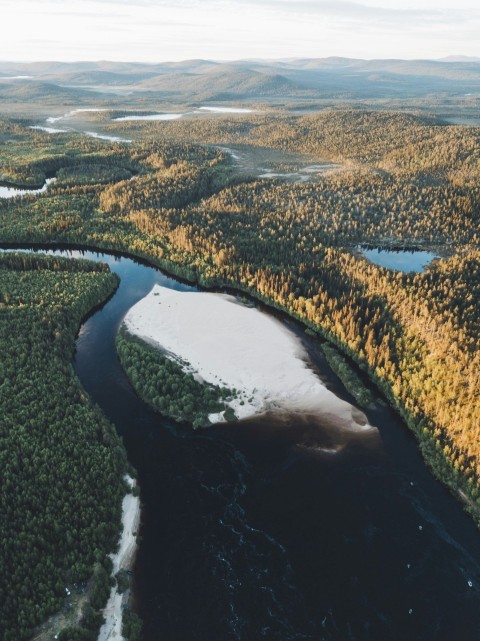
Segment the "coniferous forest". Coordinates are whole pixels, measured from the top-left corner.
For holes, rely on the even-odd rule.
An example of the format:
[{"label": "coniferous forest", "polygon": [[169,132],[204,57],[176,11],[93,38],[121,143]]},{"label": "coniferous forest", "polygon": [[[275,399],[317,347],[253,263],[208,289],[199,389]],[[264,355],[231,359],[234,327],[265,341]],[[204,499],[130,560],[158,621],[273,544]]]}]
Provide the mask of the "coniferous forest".
[{"label": "coniferous forest", "polygon": [[[480,507],[480,234],[480,128],[453,126],[407,113],[344,109],[303,116],[248,116],[239,121],[231,119],[131,123],[127,132],[135,141],[129,145],[93,140],[69,133],[52,136],[27,129],[29,120],[3,120],[0,134],[11,141],[0,150],[0,177],[7,184],[41,186],[47,176],[57,176],[46,192],[0,201],[0,240],[4,243],[64,243],[117,250],[141,257],[184,279],[209,287],[229,286],[288,313],[353,360],[369,376],[414,431],[426,460],[439,478],[454,491],[462,490],[477,521]],[[115,278],[101,267],[49,258],[27,258],[19,255],[0,259],[2,370],[3,439],[2,538],[11,546],[1,576],[0,601],[4,604],[5,640],[27,638],[34,625],[60,605],[65,578],[85,580],[116,537],[125,457],[113,429],[90,403],[75,381],[69,361],[79,320],[115,288]],[[218,144],[309,154],[310,158],[328,159],[337,165],[304,184],[239,174],[231,157]],[[424,272],[395,271],[371,263],[362,256],[361,247],[429,249],[439,256]],[[161,385],[146,399],[166,414],[193,421],[194,409],[182,411],[159,396]],[[146,360],[150,372],[152,355],[119,337],[119,350],[122,361]],[[32,538],[47,541],[40,556]],[[7,337],[13,322],[18,336],[14,344]],[[32,577],[31,588],[25,589],[22,579],[27,571]],[[214,397],[205,399],[205,411],[216,403]],[[111,133],[120,133],[119,123],[110,125]],[[140,385],[141,396],[150,394]]]},{"label": "coniferous forest", "polygon": [[119,534],[121,501],[125,491],[122,477],[127,465],[123,448],[114,428],[91,402],[76,380],[71,363],[76,332],[83,317],[116,289],[117,279],[104,265],[58,258],[6,253],[0,255],[0,433],[1,505],[0,534],[3,549],[0,558],[0,637],[6,641],[30,638],[37,625],[66,604],[75,587],[90,582],[89,596],[80,613],[86,639],[94,637],[100,621],[97,614],[110,592],[108,554],[115,545]]},{"label": "coniferous forest", "polygon": [[192,373],[183,370],[184,366],[188,371],[188,364],[176,362],[156,348],[128,332],[122,327],[116,338],[116,347],[121,362],[136,392],[157,411],[178,421],[186,421],[195,428],[210,425],[208,414],[223,412],[226,418],[236,418],[233,410],[228,408],[227,402],[236,396],[227,388],[196,381]]}]

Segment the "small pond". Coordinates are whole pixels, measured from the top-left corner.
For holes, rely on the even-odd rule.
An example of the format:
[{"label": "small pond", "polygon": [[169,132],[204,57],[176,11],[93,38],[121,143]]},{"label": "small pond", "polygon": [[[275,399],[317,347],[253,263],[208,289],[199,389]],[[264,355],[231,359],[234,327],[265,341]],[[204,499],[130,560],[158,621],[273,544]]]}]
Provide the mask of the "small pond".
[{"label": "small pond", "polygon": [[432,260],[439,257],[434,253],[423,250],[395,249],[366,249],[360,248],[363,255],[373,263],[387,268],[407,272],[423,272]]}]

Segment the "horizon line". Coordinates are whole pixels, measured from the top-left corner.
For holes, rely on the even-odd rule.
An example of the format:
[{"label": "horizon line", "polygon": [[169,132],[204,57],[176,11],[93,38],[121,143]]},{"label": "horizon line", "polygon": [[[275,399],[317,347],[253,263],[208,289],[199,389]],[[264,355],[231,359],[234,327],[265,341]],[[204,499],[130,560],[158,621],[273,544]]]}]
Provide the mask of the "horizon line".
[{"label": "horizon line", "polygon": [[147,65],[170,64],[192,62],[205,62],[219,64],[234,62],[286,62],[300,60],[331,60],[335,59],[339,60],[360,61],[368,62],[373,61],[389,61],[420,62],[424,61],[433,62],[480,62],[480,56],[472,56],[460,54],[450,54],[439,58],[417,57],[410,58],[398,57],[363,57],[335,55],[323,56],[308,56],[266,57],[256,56],[244,58],[209,58],[195,57],[172,59],[160,59],[156,61],[152,61],[129,59],[114,59],[104,58],[68,60],[59,58],[22,60],[0,59],[0,64],[17,64],[22,65],[46,63],[74,64],[103,63],[108,63],[119,64],[123,63]]}]

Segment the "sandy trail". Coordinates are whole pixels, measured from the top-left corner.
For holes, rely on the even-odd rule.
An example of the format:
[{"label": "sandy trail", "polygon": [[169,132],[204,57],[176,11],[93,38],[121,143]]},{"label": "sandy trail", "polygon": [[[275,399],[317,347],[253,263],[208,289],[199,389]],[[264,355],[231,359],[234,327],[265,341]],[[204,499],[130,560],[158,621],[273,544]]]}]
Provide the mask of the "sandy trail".
[{"label": "sandy trail", "polygon": [[[130,493],[124,497],[122,505],[122,522],[123,528],[117,553],[111,555],[113,563],[113,575],[122,569],[128,570],[132,567],[137,548],[136,537],[140,520],[140,498]],[[115,585],[111,591],[107,604],[103,612],[105,621],[99,632],[98,641],[122,641],[122,605],[126,595],[118,593]],[[137,484],[135,480],[127,475],[126,480],[132,488]]]}]

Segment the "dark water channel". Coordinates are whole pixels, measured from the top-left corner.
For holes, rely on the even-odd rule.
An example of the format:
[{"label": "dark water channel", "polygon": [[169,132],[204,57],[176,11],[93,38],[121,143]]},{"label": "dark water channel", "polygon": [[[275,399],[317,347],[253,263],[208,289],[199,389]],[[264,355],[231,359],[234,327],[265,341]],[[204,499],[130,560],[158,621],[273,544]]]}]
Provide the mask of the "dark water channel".
[{"label": "dark water channel", "polygon": [[[177,426],[150,411],[133,393],[115,355],[114,338],[125,312],[157,283],[179,290],[193,289],[128,258],[74,251],[67,254],[104,260],[122,280],[116,295],[83,325],[77,343],[75,369],[84,387],[114,423],[124,439],[130,461],[138,471],[143,506],[141,541],[135,569],[135,590],[138,610],[144,621],[144,641],[359,640],[366,641],[477,641],[480,637],[480,535],[457,501],[428,473],[410,433],[394,413],[380,402],[368,415],[371,423],[379,427],[379,438],[355,439],[340,454],[328,455],[322,449],[326,437],[319,425],[297,424],[275,425],[268,419],[194,432],[186,426]],[[336,393],[351,401],[348,396],[310,343],[318,367]]]}]

